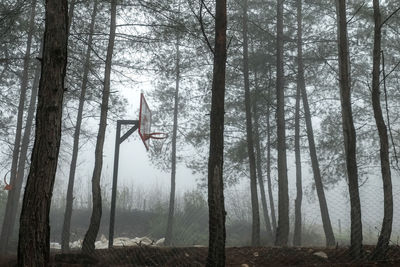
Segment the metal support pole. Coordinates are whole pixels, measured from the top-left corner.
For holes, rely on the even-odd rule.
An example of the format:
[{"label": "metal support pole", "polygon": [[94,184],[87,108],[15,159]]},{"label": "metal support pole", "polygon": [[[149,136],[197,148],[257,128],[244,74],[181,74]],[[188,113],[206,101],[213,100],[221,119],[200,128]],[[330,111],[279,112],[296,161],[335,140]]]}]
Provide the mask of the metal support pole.
[{"label": "metal support pole", "polygon": [[[111,200],[110,219],[109,228],[109,241],[108,245],[111,249],[113,246],[114,233],[115,215],[116,204],[117,186],[118,172],[119,156],[119,152],[120,144],[124,141],[134,132],[138,129],[139,124],[139,120],[118,120],[117,123],[116,135],[115,144],[114,163],[113,172],[112,195]],[[121,137],[121,125],[134,125],[131,129]]]},{"label": "metal support pole", "polygon": [[111,202],[110,220],[109,227],[109,245],[108,243],[109,249],[113,247],[114,232],[115,212],[116,201],[117,187],[118,172],[119,154],[120,140],[121,125],[121,121],[118,120],[117,123],[115,146],[114,160],[113,175],[112,193]]}]

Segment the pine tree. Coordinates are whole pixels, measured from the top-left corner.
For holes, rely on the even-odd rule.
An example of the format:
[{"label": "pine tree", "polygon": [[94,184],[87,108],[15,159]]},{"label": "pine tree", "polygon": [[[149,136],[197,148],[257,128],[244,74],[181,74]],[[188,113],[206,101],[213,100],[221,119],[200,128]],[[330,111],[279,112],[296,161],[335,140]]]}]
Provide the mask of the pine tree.
[{"label": "pine tree", "polygon": [[50,257],[50,240],[49,213],[58,157],[61,135],[61,128],[62,106],[64,91],[64,82],[66,71],[67,58],[68,20],[68,8],[67,1],[48,1],[46,3],[46,14],[42,65],[36,121],[35,141],[32,154],[31,166],[25,190],[20,221],[18,249],[18,266],[48,266]]},{"label": "pine tree", "polygon": [[206,267],[217,266],[221,267],[225,266],[225,241],[226,237],[225,222],[226,213],[224,205],[223,178],[224,126],[224,112],[225,90],[225,76],[227,52],[226,32],[227,28],[227,4],[225,0],[217,0],[215,8],[215,36],[214,57],[214,63],[212,89],[212,95],[210,119],[210,145],[208,167],[208,194],[209,216],[209,246]]}]

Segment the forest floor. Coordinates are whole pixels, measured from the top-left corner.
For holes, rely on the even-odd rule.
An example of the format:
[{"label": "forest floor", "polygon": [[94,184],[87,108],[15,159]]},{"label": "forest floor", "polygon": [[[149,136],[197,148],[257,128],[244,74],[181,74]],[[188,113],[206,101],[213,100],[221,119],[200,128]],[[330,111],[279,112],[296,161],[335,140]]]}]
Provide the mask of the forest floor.
[{"label": "forest floor", "polygon": [[[400,266],[400,246],[393,246],[389,249],[386,261],[371,261],[367,259],[358,262],[354,262],[349,255],[347,248],[336,248],[329,249],[325,248],[275,247],[232,247],[226,249],[226,266],[252,267],[253,266]],[[166,266],[170,267],[179,266],[204,266],[206,261],[207,253],[207,248],[203,247],[168,248],[148,247],[131,247],[96,250],[95,254],[91,256],[81,254],[77,251],[68,254],[52,253],[51,266]],[[0,257],[0,266],[16,266],[16,256],[10,255],[6,257]],[[370,254],[373,249],[372,245],[364,247],[366,255]]]}]

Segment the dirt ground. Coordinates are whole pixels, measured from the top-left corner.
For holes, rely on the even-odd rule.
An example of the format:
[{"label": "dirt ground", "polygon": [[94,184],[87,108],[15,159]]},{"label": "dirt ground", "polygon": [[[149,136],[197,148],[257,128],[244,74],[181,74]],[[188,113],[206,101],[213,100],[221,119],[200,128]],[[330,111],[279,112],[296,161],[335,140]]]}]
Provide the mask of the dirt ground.
[{"label": "dirt ground", "polygon": [[[400,246],[392,246],[389,250],[385,261],[377,262],[370,261],[366,259],[359,262],[353,262],[350,257],[346,248],[329,249],[323,248],[300,248],[290,247],[286,248],[274,247],[234,247],[226,249],[226,266],[252,267],[253,266],[400,266]],[[96,250],[95,254],[91,256],[82,255],[77,251],[67,254],[53,253],[51,261],[53,266],[164,266],[204,266],[207,255],[207,248],[198,248],[194,247],[180,248],[133,247],[128,248],[116,248],[112,249]],[[0,266],[16,266],[16,255],[0,256]],[[374,247],[365,247],[365,255],[370,254]],[[320,252],[325,252],[327,259],[314,254]]]}]

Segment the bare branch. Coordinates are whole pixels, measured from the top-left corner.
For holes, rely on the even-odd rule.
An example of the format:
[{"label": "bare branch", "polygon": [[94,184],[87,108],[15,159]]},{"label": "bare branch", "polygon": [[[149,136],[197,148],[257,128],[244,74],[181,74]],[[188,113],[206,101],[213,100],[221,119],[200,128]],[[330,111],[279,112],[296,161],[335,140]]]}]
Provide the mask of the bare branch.
[{"label": "bare branch", "polygon": [[[399,169],[399,160],[398,160],[396,148],[394,142],[391,126],[390,122],[389,111],[388,101],[386,85],[386,78],[383,79],[384,87],[385,100],[386,108],[386,112],[388,128],[392,144],[393,148],[394,155],[396,162],[397,169]],[[382,57],[382,70],[384,77],[386,76],[385,73],[385,65],[384,54],[383,50],[381,51]]]},{"label": "bare branch", "polygon": [[205,40],[207,45],[212,53],[215,55],[214,49],[213,48],[210,43],[206,33],[205,30],[204,26],[202,12],[203,14],[203,4],[202,0],[200,0],[200,6],[199,15],[197,15],[193,9],[191,10],[195,17],[196,17],[200,24],[202,34]]},{"label": "bare branch", "polygon": [[361,9],[365,4],[365,0],[362,4],[356,11],[353,15],[347,22],[347,24],[351,24],[350,23],[356,15],[357,14],[358,14]]},{"label": "bare branch", "polygon": [[204,0],[200,0],[202,5],[204,5],[205,8],[207,12],[208,13],[212,16],[215,21],[215,16],[210,10],[205,3]]},{"label": "bare branch", "polygon": [[384,24],[388,22],[386,21],[389,21],[391,17],[395,15],[400,9],[400,7],[399,7],[394,11],[381,23],[380,27],[383,27]]}]

